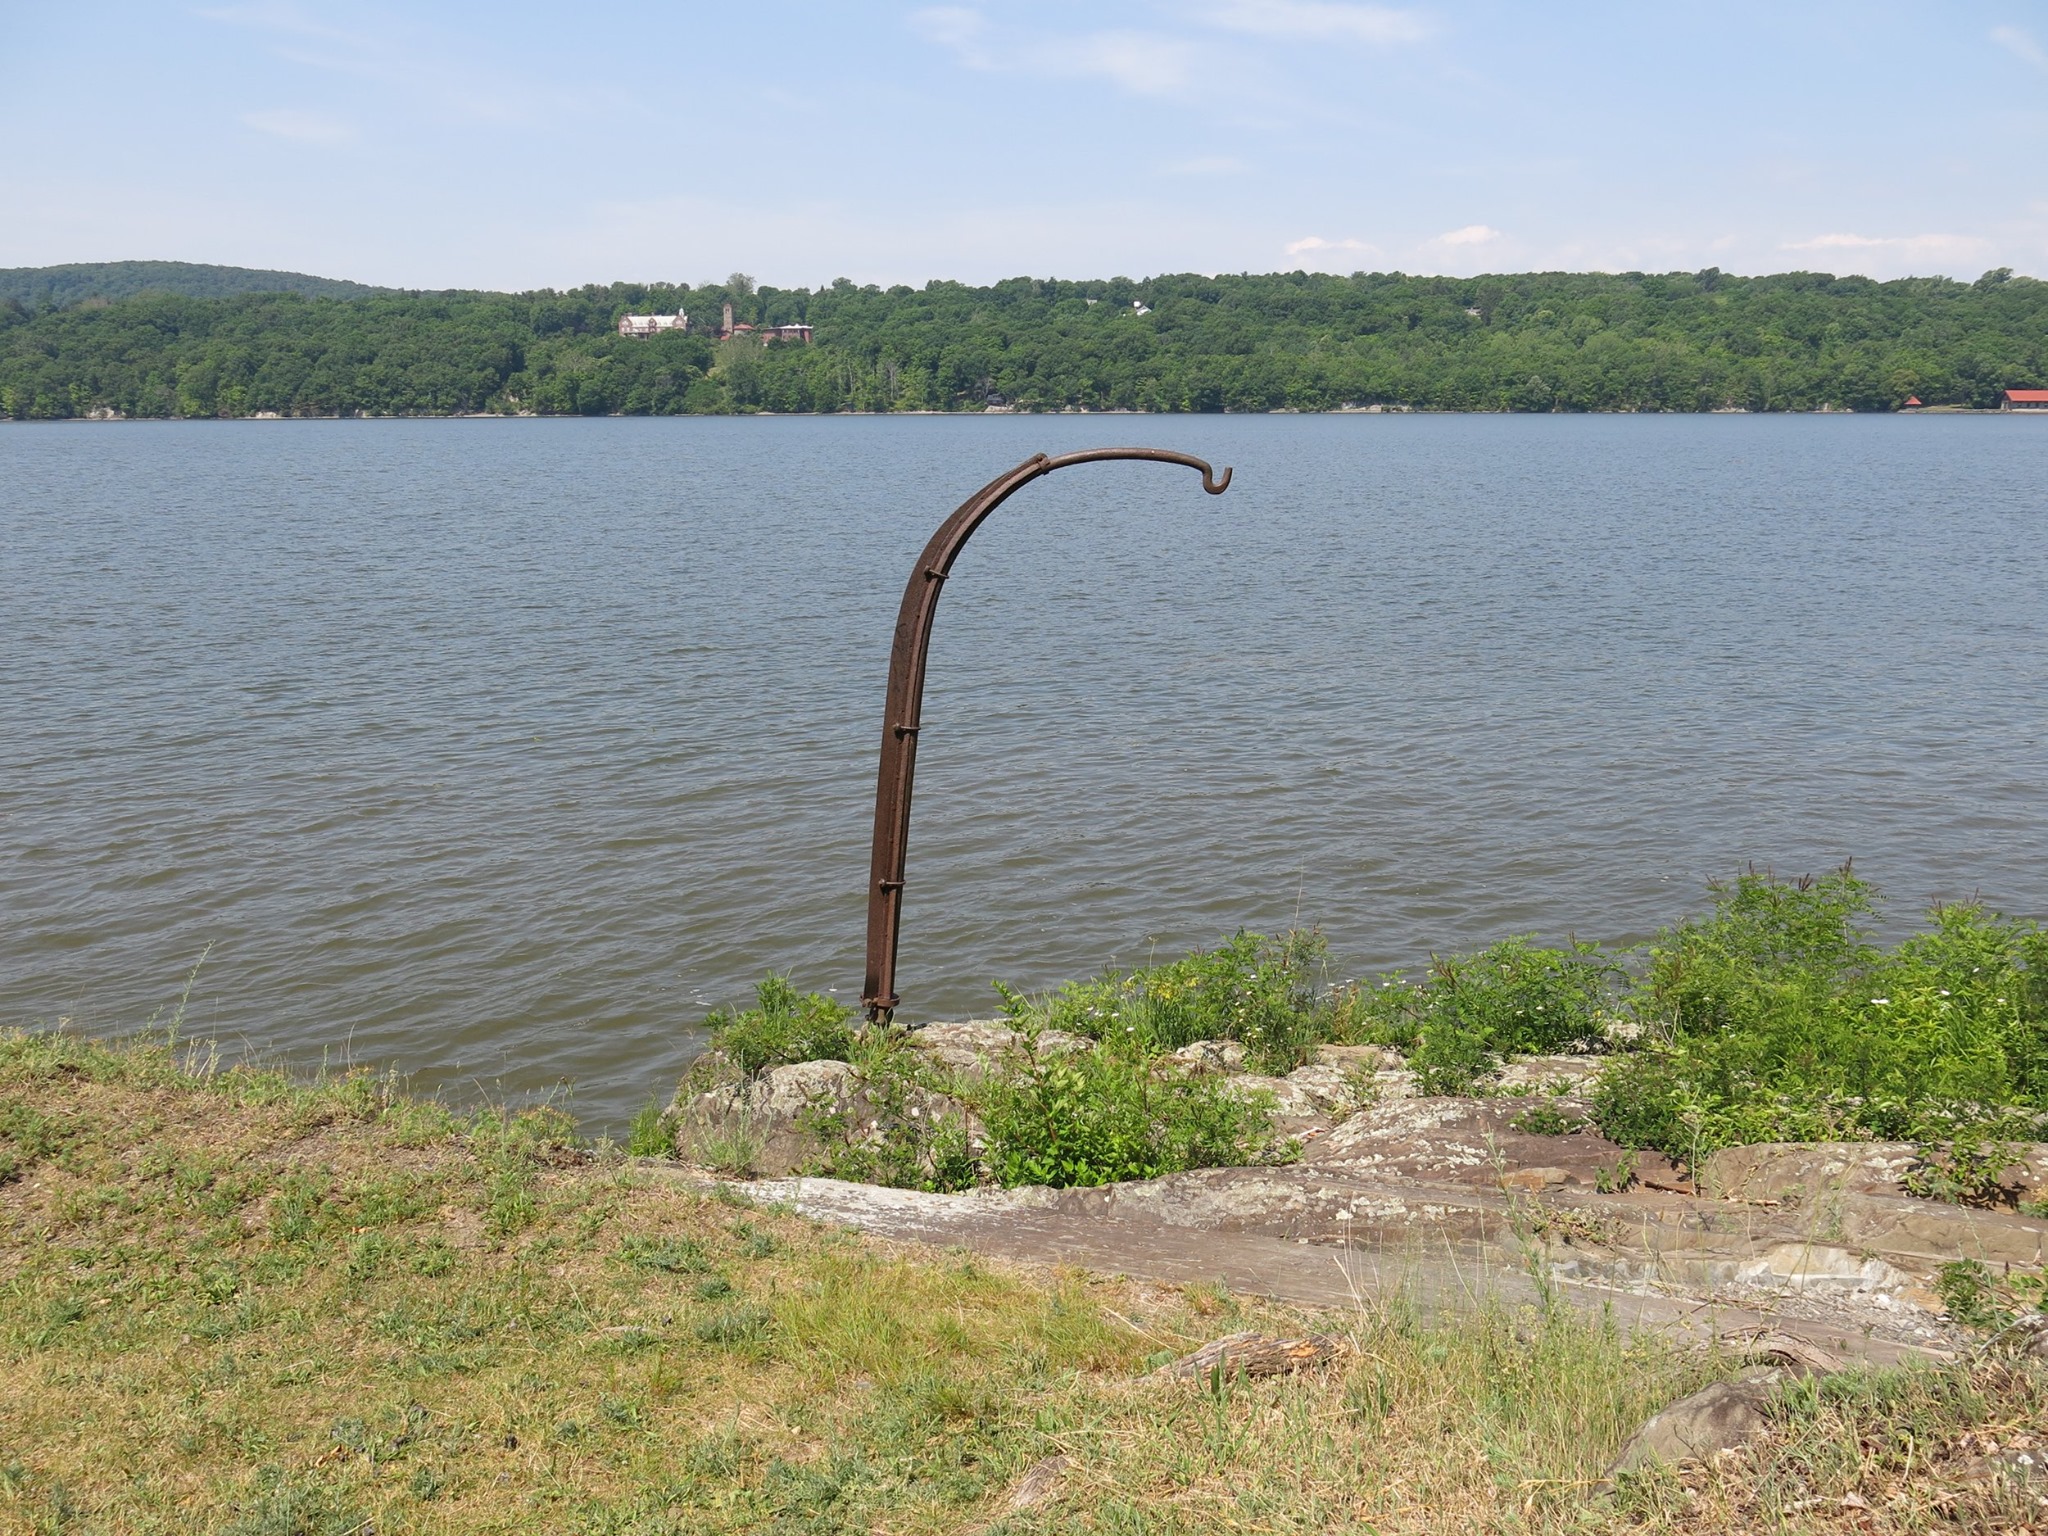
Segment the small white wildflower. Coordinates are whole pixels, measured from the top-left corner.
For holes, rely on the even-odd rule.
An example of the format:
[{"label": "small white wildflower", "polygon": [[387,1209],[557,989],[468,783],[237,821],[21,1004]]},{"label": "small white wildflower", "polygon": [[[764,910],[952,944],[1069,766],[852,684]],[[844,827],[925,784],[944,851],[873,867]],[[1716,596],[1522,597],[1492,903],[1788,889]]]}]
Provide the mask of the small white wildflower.
[{"label": "small white wildflower", "polygon": [[1890,999],[1882,997],[1877,997],[1870,1000],[1872,1004],[1882,1006],[1889,1005]]},{"label": "small white wildflower", "polygon": [[1943,997],[1949,997],[1951,994],[1948,989],[1939,989],[1939,995]]}]

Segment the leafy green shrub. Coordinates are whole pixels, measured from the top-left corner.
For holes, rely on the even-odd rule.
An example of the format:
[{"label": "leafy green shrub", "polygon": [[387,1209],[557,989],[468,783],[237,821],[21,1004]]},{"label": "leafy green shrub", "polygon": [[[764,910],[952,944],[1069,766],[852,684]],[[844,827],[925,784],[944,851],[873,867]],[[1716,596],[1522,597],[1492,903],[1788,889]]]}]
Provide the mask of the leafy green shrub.
[{"label": "leafy green shrub", "polygon": [[1974,905],[1937,909],[1934,928],[1884,953],[1867,939],[1860,924],[1875,905],[1876,891],[1847,870],[1789,883],[1755,871],[1714,890],[1715,911],[1659,934],[1633,1006],[1663,1039],[1657,1050],[1616,1060],[1594,1092],[1596,1119],[1610,1138],[1687,1159],[1722,1146],[1767,1141],[1854,1139],[1968,1140],[1979,1132],[2025,1140],[2048,1108],[2048,938],[2033,923],[1999,918]]},{"label": "leafy green shrub", "polygon": [[1513,1055],[1589,1048],[1601,1042],[1619,968],[1593,944],[1575,942],[1564,949],[1537,947],[1529,937],[1515,937],[1471,955],[1436,958],[1421,982],[1393,976],[1350,995],[1339,1009],[1345,1037],[1404,1047],[1426,1093],[1463,1093]]},{"label": "leafy green shrub", "polygon": [[712,1046],[744,1076],[751,1077],[777,1066],[810,1060],[848,1060],[856,1042],[851,1009],[834,999],[818,993],[799,994],[786,977],[769,975],[756,986],[756,1007],[744,1011],[716,1010],[705,1018]]},{"label": "leafy green shrub", "polygon": [[1673,1038],[1755,1026],[1764,1020],[1805,1019],[1835,996],[1844,978],[1875,956],[1858,923],[1874,908],[1875,892],[1846,866],[1829,874],[1787,882],[1751,868],[1731,885],[1711,882],[1712,916],[1685,920],[1660,934],[1648,949],[1648,968],[1635,1002],[1638,1017]]},{"label": "leafy green shrub", "polygon": [[1069,984],[1035,1008],[1013,989],[997,984],[1011,1014],[1022,1021],[1103,1040],[1115,1037],[1146,1052],[1169,1052],[1199,1040],[1234,1040],[1245,1046],[1247,1067],[1256,1072],[1284,1074],[1307,1061],[1315,1045],[1329,1037],[1330,1011],[1318,994],[1327,941],[1314,931],[1293,931],[1277,940],[1242,931],[1212,950],[1198,950],[1169,963]]},{"label": "leafy green shrub", "polygon": [[1259,1161],[1273,1151],[1270,1096],[1233,1094],[1218,1079],[1155,1075],[1144,1052],[1108,1041],[1095,1049],[1064,1053],[1033,1050],[1025,1067],[1012,1076],[991,1078],[975,1089],[975,1107],[982,1118],[987,1142],[986,1164],[1000,1185],[1092,1186],[1203,1167],[1239,1165]]}]

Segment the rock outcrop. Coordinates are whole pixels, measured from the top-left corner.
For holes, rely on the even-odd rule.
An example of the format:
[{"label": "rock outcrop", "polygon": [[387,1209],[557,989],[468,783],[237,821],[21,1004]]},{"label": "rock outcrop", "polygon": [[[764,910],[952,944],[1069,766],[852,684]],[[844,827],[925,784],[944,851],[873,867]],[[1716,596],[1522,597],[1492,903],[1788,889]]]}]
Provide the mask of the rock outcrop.
[{"label": "rock outcrop", "polygon": [[[1005,1021],[977,1020],[954,1023],[931,1023],[908,1032],[905,1043],[941,1069],[970,1081],[980,1081],[991,1073],[1013,1066],[1021,1057],[1027,1046],[1026,1037]],[[1063,1055],[1094,1048],[1092,1040],[1058,1030],[1045,1030],[1036,1035],[1037,1052],[1047,1055]]]},{"label": "rock outcrop", "polygon": [[[1601,1057],[1542,1057],[1513,1062],[1485,1097],[1426,1096],[1396,1054],[1378,1047],[1324,1046],[1310,1064],[1277,1078],[1248,1074],[1237,1042],[1204,1040],[1173,1054],[1163,1070],[1216,1076],[1234,1091],[1271,1095],[1278,1128],[1299,1144],[1298,1158],[1275,1166],[1211,1168],[1104,1187],[908,1197],[907,1192],[801,1178],[786,1196],[828,1218],[887,1232],[1015,1233],[1022,1212],[1052,1254],[1111,1254],[1136,1266],[1198,1238],[1189,1253],[1245,1251],[1239,1271],[1255,1274],[1275,1243],[1380,1255],[1434,1251],[1492,1272],[1540,1270],[1547,1283],[1761,1310],[1758,1315],[1884,1336],[1902,1347],[1943,1348],[1954,1342],[1934,1284],[1942,1266],[1962,1257],[2022,1270],[2048,1265],[2048,1222],[2019,1209],[1976,1209],[1913,1196],[1904,1182],[1919,1160],[1912,1145],[1820,1144],[1733,1148],[1704,1160],[1698,1182],[1661,1155],[1627,1150],[1598,1133],[1588,1097]],[[679,1154],[698,1165],[775,1177],[828,1166],[826,1132],[848,1147],[880,1146],[908,1119],[978,1131],[957,1098],[899,1079],[877,1087],[844,1062],[812,1062],[772,1070],[750,1083],[702,1083],[675,1106]],[[933,1070],[924,1081],[971,1084],[1019,1065],[1028,1043],[1004,1021],[970,1021],[915,1030],[905,1045]],[[2005,1176],[2010,1199],[2048,1194],[2048,1147],[2022,1146]],[[1092,1050],[1084,1038],[1039,1034],[1038,1052]],[[2047,1332],[2019,1344],[2048,1349]]]},{"label": "rock outcrop", "polygon": [[885,1090],[865,1081],[854,1067],[842,1061],[820,1060],[775,1067],[750,1080],[724,1083],[694,1094],[684,1093],[672,1108],[676,1153],[681,1160],[743,1177],[779,1177],[823,1167],[840,1149],[878,1146],[892,1126],[907,1118],[934,1126],[955,1120],[972,1143],[979,1130],[961,1104],[950,1096],[913,1084],[893,1083]]}]

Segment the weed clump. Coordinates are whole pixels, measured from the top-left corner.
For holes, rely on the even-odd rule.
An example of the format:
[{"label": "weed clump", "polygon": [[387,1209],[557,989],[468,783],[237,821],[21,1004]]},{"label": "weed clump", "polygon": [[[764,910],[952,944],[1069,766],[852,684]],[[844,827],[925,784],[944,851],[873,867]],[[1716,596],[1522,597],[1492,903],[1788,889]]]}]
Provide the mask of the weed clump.
[{"label": "weed clump", "polygon": [[824,1176],[901,1188],[953,1193],[983,1182],[960,1094],[968,1087],[935,1070],[892,1029],[885,1026],[861,1031],[852,1055],[862,1077],[856,1102],[817,1104],[800,1116],[800,1123],[821,1149],[808,1171]]},{"label": "weed clump", "polygon": [[709,1261],[701,1244],[689,1238],[648,1236],[630,1236],[621,1246],[620,1255],[628,1263],[641,1268],[677,1274],[703,1273],[709,1269]]},{"label": "weed clump", "polygon": [[1276,940],[1242,931],[1211,950],[1198,950],[1168,963],[1069,984],[1036,1005],[1015,989],[997,984],[1010,1015],[1020,1021],[1100,1040],[1120,1039],[1138,1050],[1154,1054],[1171,1052],[1199,1040],[1230,1040],[1244,1045],[1247,1066],[1255,1072],[1283,1074],[1307,1062],[1316,1044],[1329,1038],[1330,1011],[1320,983],[1328,946],[1319,932],[1293,931]]},{"label": "weed clump", "polygon": [[1529,937],[1514,937],[1471,955],[1433,958],[1427,977],[1413,982],[1397,976],[1349,994],[1339,1005],[1344,1037],[1402,1048],[1425,1093],[1466,1093],[1512,1056],[1592,1049],[1602,1044],[1614,1009],[1620,968],[1594,944],[1574,942],[1565,948],[1540,947]]},{"label": "weed clump", "polygon": [[667,1117],[658,1099],[652,1098],[634,1115],[629,1125],[626,1149],[631,1156],[660,1156],[671,1150],[674,1143],[667,1124]]},{"label": "weed clump", "polygon": [[713,1046],[743,1077],[752,1077],[777,1066],[812,1060],[850,1060],[856,1043],[851,1010],[836,1000],[818,993],[800,994],[786,977],[771,974],[756,986],[756,1007],[745,1010],[716,1009],[704,1020]]}]

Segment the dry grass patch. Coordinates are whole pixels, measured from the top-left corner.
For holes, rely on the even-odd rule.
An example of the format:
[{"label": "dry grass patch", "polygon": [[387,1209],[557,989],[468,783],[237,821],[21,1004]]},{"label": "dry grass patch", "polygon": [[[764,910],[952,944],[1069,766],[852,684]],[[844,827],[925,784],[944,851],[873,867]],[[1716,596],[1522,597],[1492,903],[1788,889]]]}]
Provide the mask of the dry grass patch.
[{"label": "dry grass patch", "polygon": [[[605,1150],[577,1148],[558,1114],[455,1116],[365,1076],[307,1088],[270,1073],[200,1071],[160,1047],[111,1048],[41,1034],[0,1040],[0,1530],[29,1532],[211,1531],[241,1536],[338,1536],[347,1532],[1086,1532],[1650,1529],[1957,1529],[1958,1519],[2025,1521],[2032,1495],[1962,1478],[1986,1456],[1963,1432],[2010,1438],[2048,1404],[2039,1372],[2001,1367],[1852,1377],[1784,1405],[1779,1436],[1738,1469],[1636,1480],[1605,1501],[1587,1498],[1625,1433],[1660,1404],[1733,1368],[1733,1361],[1633,1340],[1562,1310],[1430,1319],[1393,1301],[1339,1321],[1348,1346],[1341,1364],[1310,1377],[1168,1385],[1150,1367],[1237,1327],[1293,1334],[1333,1326],[1223,1294],[990,1266],[967,1255],[897,1250],[647,1175]],[[1007,1500],[1028,1469],[1057,1454],[1066,1464],[1046,1499],[1014,1514]]]}]

